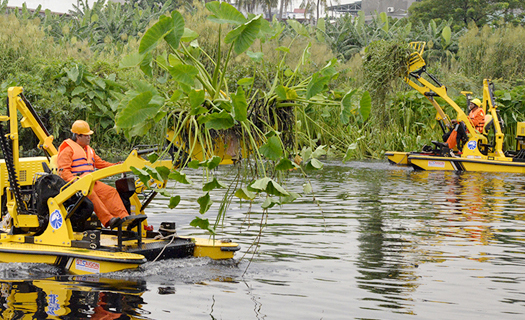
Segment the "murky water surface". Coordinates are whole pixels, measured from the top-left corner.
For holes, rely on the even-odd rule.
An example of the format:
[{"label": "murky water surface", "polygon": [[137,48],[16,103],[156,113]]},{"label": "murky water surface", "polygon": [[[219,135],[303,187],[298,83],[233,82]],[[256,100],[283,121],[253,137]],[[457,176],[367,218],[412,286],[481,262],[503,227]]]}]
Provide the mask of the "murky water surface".
[{"label": "murky water surface", "polygon": [[[311,203],[312,198],[299,198],[295,204],[272,209],[268,218],[244,204],[233,203],[220,235],[240,243],[243,249],[235,255],[242,261],[217,262],[196,258],[149,263],[140,269],[95,277],[75,277],[62,274],[60,270],[46,265],[0,264],[1,287],[0,310],[2,319],[34,318],[155,319],[525,319],[525,175],[510,174],[421,172],[390,166],[384,162],[328,162],[322,172],[309,174],[318,204]],[[203,235],[188,225],[199,210],[193,202],[183,200],[177,210],[170,211],[160,199],[149,207],[149,222],[157,228],[162,221],[176,221],[180,235]],[[195,199],[202,194],[196,187],[173,188],[184,199]],[[259,243],[252,243],[260,230],[261,221],[267,224]],[[231,174],[225,166],[217,173],[224,182]],[[301,180],[293,178],[289,185],[299,184],[296,191],[300,191]],[[192,172],[194,180],[200,178],[199,172]],[[214,206],[210,212],[216,212],[218,207]]]}]

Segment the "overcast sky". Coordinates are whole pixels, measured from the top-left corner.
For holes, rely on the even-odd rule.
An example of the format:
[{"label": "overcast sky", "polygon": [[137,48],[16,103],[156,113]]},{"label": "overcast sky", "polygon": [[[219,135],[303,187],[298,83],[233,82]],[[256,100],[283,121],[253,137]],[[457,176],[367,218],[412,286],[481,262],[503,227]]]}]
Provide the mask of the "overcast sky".
[{"label": "overcast sky", "polygon": [[[42,10],[49,9],[54,12],[66,13],[73,8],[73,4],[77,5],[78,1],[76,0],[8,0],[8,6],[15,7],[22,7],[22,3],[23,5],[24,1],[29,9],[36,9],[41,3],[42,7]],[[88,0],[89,5],[94,2],[93,0]]]}]

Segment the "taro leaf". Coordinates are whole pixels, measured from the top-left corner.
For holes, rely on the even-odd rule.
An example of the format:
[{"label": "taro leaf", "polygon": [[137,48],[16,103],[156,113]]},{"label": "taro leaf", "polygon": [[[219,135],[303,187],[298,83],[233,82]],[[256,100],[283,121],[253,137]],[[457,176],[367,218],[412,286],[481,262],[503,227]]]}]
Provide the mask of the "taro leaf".
[{"label": "taro leaf", "polygon": [[137,52],[135,52],[126,56],[120,61],[119,65],[119,69],[121,69],[135,67],[140,66],[145,56]]},{"label": "taro leaf", "polygon": [[[257,62],[261,61],[263,59],[263,55],[265,55],[261,52],[253,52],[249,50],[245,53],[251,58],[252,61]],[[264,21],[266,21],[265,19]]]},{"label": "taro leaf", "polygon": [[323,165],[323,163],[318,160],[314,158],[313,158],[307,163],[306,168],[310,170],[313,169],[318,170],[322,169]]},{"label": "taro leaf", "polygon": [[239,12],[236,8],[229,4],[225,2],[220,3],[217,1],[211,1],[204,6],[214,14],[208,16],[208,20],[221,24],[228,23],[238,25],[245,23],[246,19],[243,14]]},{"label": "taro leaf", "polygon": [[184,84],[188,86],[193,86],[195,77],[199,72],[197,68],[191,65],[187,65],[179,64],[168,68],[170,69],[169,70],[169,71],[174,80],[180,83]]},{"label": "taro leaf", "polygon": [[150,176],[148,172],[144,170],[131,166],[130,168],[133,173],[138,176],[140,181],[145,185],[147,186],[149,184]]},{"label": "taro leaf", "polygon": [[251,86],[253,84],[254,80],[254,78],[252,77],[246,77],[248,78],[243,78],[237,81],[237,84],[241,86]]},{"label": "taro leaf", "polygon": [[143,72],[143,73],[149,77],[152,77],[153,75],[151,63],[153,59],[153,55],[152,52],[149,52],[145,54],[144,58],[141,62],[139,67]]},{"label": "taro leaf", "polygon": [[234,107],[234,119],[240,122],[243,122],[247,120],[247,110],[248,104],[246,100],[245,93],[241,86],[238,86],[236,94],[231,95],[233,105]]},{"label": "taro leaf", "polygon": [[218,130],[231,128],[234,124],[234,120],[230,113],[223,110],[219,113],[211,113],[198,119],[199,124],[205,124],[207,129],[213,129]]},{"label": "taro leaf", "polygon": [[264,209],[268,209],[273,207],[276,205],[280,205],[281,203],[276,199],[272,197],[267,197],[261,206]]},{"label": "taro leaf", "polygon": [[305,161],[307,161],[311,158],[312,154],[312,152],[311,147],[303,147],[303,148],[300,153],[301,154],[301,158]]},{"label": "taro leaf", "polygon": [[248,190],[251,189],[255,190],[259,192],[265,192],[268,194],[279,196],[288,196],[289,194],[285,189],[276,182],[270,178],[267,177],[256,180],[253,184],[250,185]]},{"label": "taro leaf", "polygon": [[202,215],[203,214],[208,211],[212,204],[213,203],[210,197],[209,192],[206,193],[206,194],[200,197],[199,197],[197,201],[200,207],[199,211]]},{"label": "taro leaf", "polygon": [[267,159],[276,161],[277,160],[281,158],[283,154],[283,151],[280,140],[277,136],[274,136],[269,138],[265,144],[259,148],[260,153],[267,158]]},{"label": "taro leaf", "polygon": [[328,88],[328,82],[330,81],[330,77],[328,76],[322,76],[318,73],[315,73],[312,77],[312,78],[307,87],[306,98],[309,99],[314,96],[324,91]]},{"label": "taro leaf", "polygon": [[190,105],[192,109],[194,109],[201,106],[203,103],[205,99],[205,91],[203,90],[191,90],[189,94],[188,93]]},{"label": "taro leaf", "polygon": [[252,192],[250,191],[246,188],[243,188],[239,189],[235,192],[235,196],[241,199],[248,200],[250,201],[254,199],[256,195]]},{"label": "taro leaf", "polygon": [[325,147],[323,144],[322,146],[318,146],[314,152],[312,154],[312,158],[319,158],[321,156],[326,155],[327,151],[326,153]]},{"label": "taro leaf", "polygon": [[145,171],[149,173],[150,176],[154,179],[158,181],[163,181],[163,178],[156,169],[149,166],[145,166],[144,169]]},{"label": "taro leaf", "polygon": [[80,84],[83,74],[82,70],[78,68],[77,64],[76,66],[67,71],[68,78],[72,81],[76,83],[77,85]]},{"label": "taro leaf", "polygon": [[117,127],[124,128],[131,128],[138,123],[140,123],[155,116],[162,106],[163,105],[149,103],[152,101],[153,95],[149,90],[138,95],[131,100],[129,102],[121,111],[119,115],[116,123]]},{"label": "taro leaf", "polygon": [[141,40],[139,47],[139,54],[145,54],[154,49],[157,45],[160,40],[173,31],[175,27],[172,18],[165,16],[161,16],[158,22],[148,29],[145,33]]},{"label": "taro leaf", "polygon": [[167,43],[175,50],[177,50],[179,46],[180,41],[185,31],[184,23],[185,25],[184,19],[181,14],[177,11],[173,11],[171,16],[173,27],[172,31],[165,36],[164,38]]},{"label": "taro leaf", "polygon": [[280,100],[295,100],[299,97],[298,96],[297,92],[293,89],[281,85],[276,88],[276,92]]},{"label": "taro leaf", "polygon": [[357,90],[358,89],[355,89],[345,95],[341,101],[341,109],[340,118],[342,123],[344,124],[348,124],[349,122],[352,109],[351,99]]},{"label": "taro leaf", "polygon": [[168,207],[171,209],[175,208],[180,202],[181,200],[180,194],[176,196],[170,197],[170,199]]},{"label": "taro leaf", "polygon": [[214,156],[214,157],[206,161],[206,167],[210,170],[212,170],[219,166],[220,162],[221,162],[221,158],[217,156]]},{"label": "taro leaf", "polygon": [[236,54],[240,54],[247,50],[251,46],[255,40],[260,29],[262,15],[257,15],[256,17],[232,30],[228,33],[224,39],[225,43],[234,43],[234,50]]},{"label": "taro leaf", "polygon": [[185,173],[182,173],[177,171],[173,171],[168,175],[169,179],[172,179],[180,183],[187,184],[191,184],[191,183],[187,178]]},{"label": "taro leaf", "polygon": [[192,169],[197,169],[201,166],[199,166],[199,161],[197,160],[193,160],[188,163],[188,167]]},{"label": "taro leaf", "polygon": [[211,228],[210,227],[209,220],[207,219],[203,219],[199,217],[195,217],[195,219],[190,222],[190,226],[196,227],[201,229],[209,231],[209,232],[214,235],[217,233]]},{"label": "taro leaf", "polygon": [[283,157],[275,167],[275,171],[276,170],[282,171],[295,169],[299,167],[299,166],[289,159]]},{"label": "taro leaf", "polygon": [[180,41],[185,42],[190,42],[196,39],[200,35],[194,31],[190,29],[186,28],[184,28],[184,32],[182,36]]},{"label": "taro leaf", "polygon": [[364,92],[360,101],[360,106],[359,110],[362,117],[365,122],[368,118],[370,114],[371,108],[371,97],[368,91]]},{"label": "taro leaf", "polygon": [[292,27],[297,34],[307,37],[309,37],[309,34],[305,26],[296,20],[288,19],[286,22]]},{"label": "taro leaf", "polygon": [[312,193],[313,189],[311,184],[309,182],[304,184],[303,185],[303,191],[305,194],[309,194]]},{"label": "taro leaf", "polygon": [[202,189],[202,190],[206,192],[211,191],[218,188],[227,188],[227,186],[220,182],[214,177],[215,178],[211,181],[205,184],[204,185]]},{"label": "taro leaf", "polygon": [[159,167],[155,167],[155,168],[162,180],[160,181],[165,181],[169,179],[170,171],[170,169],[165,166],[157,166]]},{"label": "taro leaf", "polygon": [[281,197],[280,201],[281,201],[282,204],[287,203],[291,203],[301,196],[300,194],[293,192],[289,192],[290,195],[285,197]]},{"label": "taro leaf", "polygon": [[149,162],[152,163],[153,163],[158,160],[159,157],[158,154],[154,153],[152,153],[147,156]]}]

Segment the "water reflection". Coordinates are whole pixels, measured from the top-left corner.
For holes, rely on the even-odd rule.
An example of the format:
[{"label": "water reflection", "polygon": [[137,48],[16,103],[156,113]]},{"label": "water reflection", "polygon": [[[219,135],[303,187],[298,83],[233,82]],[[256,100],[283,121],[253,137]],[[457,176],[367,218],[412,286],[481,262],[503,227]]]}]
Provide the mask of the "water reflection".
[{"label": "water reflection", "polygon": [[[144,302],[141,297],[142,293],[147,289],[144,281],[131,281],[108,279],[99,277],[73,276],[57,276],[47,279],[10,281],[0,280],[1,293],[0,302],[0,312],[3,319],[15,319],[28,318],[41,319],[57,317],[72,319],[117,319],[124,315],[128,315],[127,319],[139,316],[137,312]],[[140,319],[146,319],[144,315],[140,315]]]}]

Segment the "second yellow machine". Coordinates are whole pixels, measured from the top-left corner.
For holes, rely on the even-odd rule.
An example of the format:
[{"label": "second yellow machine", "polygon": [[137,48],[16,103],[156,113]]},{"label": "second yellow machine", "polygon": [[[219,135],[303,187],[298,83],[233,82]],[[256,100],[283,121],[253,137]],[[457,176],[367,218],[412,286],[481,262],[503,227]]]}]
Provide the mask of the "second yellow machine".
[{"label": "second yellow machine", "polygon": [[[483,129],[476,129],[472,124],[467,115],[447,94],[447,88],[443,85],[431,74],[426,71],[426,63],[422,57],[425,46],[425,42],[415,42],[410,44],[413,51],[409,57],[408,72],[404,78],[407,83],[427,98],[435,108],[437,113],[436,117],[444,133],[452,130],[456,125],[446,114],[434,97],[440,97],[458,114],[454,121],[463,126],[465,135],[463,139],[458,139],[459,143],[452,148],[445,142],[432,141],[433,145],[424,147],[422,151],[406,152],[389,151],[385,153],[390,163],[398,165],[411,166],[417,170],[443,170],[525,173],[525,122],[519,122],[517,127],[516,150],[504,150],[504,124],[494,98],[492,82],[488,79],[483,80],[483,99],[480,107],[483,109],[485,116]],[[467,98],[467,106],[470,102],[471,92],[463,92]]]}]

